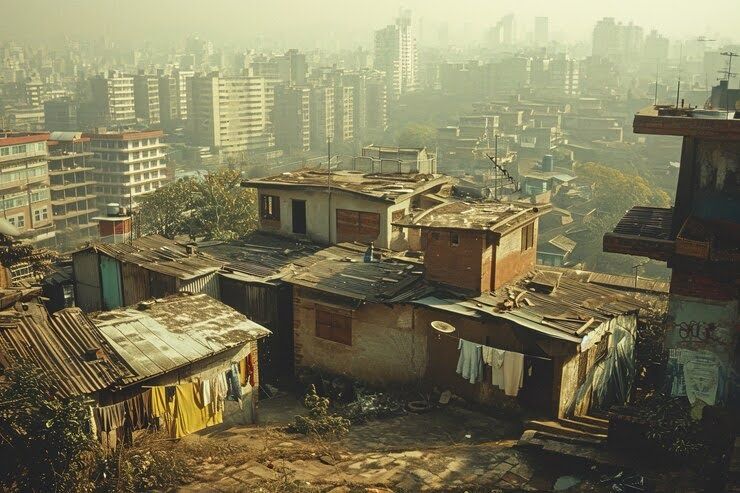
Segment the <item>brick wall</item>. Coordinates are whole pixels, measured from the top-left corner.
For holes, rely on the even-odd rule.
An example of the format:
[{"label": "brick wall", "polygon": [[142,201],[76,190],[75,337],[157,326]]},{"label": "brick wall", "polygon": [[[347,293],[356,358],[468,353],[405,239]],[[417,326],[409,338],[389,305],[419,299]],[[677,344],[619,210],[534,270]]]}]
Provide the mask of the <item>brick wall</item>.
[{"label": "brick wall", "polygon": [[345,375],[377,385],[412,382],[420,378],[427,364],[427,351],[426,333],[413,329],[413,308],[409,305],[396,305],[392,307],[368,303],[351,312],[352,346],[316,337],[316,306],[325,306],[311,297],[313,291],[303,288],[296,288],[294,295],[294,342],[296,367],[313,367],[332,373]]},{"label": "brick wall", "polygon": [[424,259],[427,279],[466,289],[477,291],[486,291],[490,285],[490,274],[483,272],[483,267],[486,263],[490,266],[491,248],[486,246],[485,232],[457,230],[459,245],[451,245],[451,232],[440,230],[424,230],[425,255]]}]

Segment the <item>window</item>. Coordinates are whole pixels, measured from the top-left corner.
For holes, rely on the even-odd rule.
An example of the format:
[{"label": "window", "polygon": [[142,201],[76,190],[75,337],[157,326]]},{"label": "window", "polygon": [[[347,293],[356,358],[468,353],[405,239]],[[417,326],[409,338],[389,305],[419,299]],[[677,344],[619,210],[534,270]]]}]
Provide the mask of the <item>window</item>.
[{"label": "window", "polygon": [[267,195],[260,195],[260,215],[262,219],[271,220],[280,220],[280,210],[279,197],[275,196]]},{"label": "window", "polygon": [[453,246],[458,246],[459,244],[459,234],[455,232],[451,232],[450,235],[450,245]]},{"label": "window", "polygon": [[43,208],[34,210],[34,221],[37,221],[36,222],[48,219],[48,212],[46,207]]},{"label": "window", "polygon": [[431,236],[432,240],[439,240],[440,236],[440,233],[436,231],[435,231],[431,233]]},{"label": "window", "polygon": [[534,223],[532,223],[522,228],[521,239],[521,251],[525,251],[528,250],[534,246]]},{"label": "window", "polygon": [[351,315],[347,312],[343,312],[336,310],[332,310],[316,305],[316,337],[351,346],[352,344]]}]

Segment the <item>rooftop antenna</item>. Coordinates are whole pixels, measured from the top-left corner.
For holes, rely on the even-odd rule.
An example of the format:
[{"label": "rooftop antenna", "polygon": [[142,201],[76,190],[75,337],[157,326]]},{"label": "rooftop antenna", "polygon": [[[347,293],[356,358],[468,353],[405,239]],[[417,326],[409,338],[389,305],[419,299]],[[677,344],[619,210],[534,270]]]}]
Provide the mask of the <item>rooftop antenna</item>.
[{"label": "rooftop antenna", "polygon": [[730,92],[729,87],[730,79],[735,77],[737,74],[732,72],[732,58],[740,56],[740,54],[730,51],[725,52],[721,52],[721,55],[727,57],[728,61],[726,70],[720,71],[724,76],[724,80],[728,81],[725,93],[725,108],[728,112],[730,111],[729,102],[729,94]]},{"label": "rooftop antenna", "polygon": [[678,75],[677,86],[676,103],[675,107],[678,108],[679,106],[680,91],[681,79],[681,67],[682,61],[683,41],[680,46],[679,58],[678,65]]}]

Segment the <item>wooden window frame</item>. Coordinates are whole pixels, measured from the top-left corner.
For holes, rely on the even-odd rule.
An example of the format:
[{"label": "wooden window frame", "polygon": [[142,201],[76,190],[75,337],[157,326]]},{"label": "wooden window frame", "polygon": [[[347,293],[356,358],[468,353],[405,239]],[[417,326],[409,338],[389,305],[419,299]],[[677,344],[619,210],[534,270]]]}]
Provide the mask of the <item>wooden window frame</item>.
[{"label": "wooden window frame", "polygon": [[521,232],[521,251],[523,252],[528,250],[534,247],[534,222],[533,222],[522,227]]},{"label": "wooden window frame", "polygon": [[459,233],[455,232],[450,232],[450,237],[449,235],[450,242],[450,246],[454,247],[458,247],[460,244],[460,237]]},{"label": "wooden window frame", "polygon": [[280,196],[265,194],[260,194],[260,218],[264,220],[280,221]]},{"label": "wooden window frame", "polygon": [[352,317],[351,312],[342,311],[319,305],[315,305],[315,337],[352,347]]}]

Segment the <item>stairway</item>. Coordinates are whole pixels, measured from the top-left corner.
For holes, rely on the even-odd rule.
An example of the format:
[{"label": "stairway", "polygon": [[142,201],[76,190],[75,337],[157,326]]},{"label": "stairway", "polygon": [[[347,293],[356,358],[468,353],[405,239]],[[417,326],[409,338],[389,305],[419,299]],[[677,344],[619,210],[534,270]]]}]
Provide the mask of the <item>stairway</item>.
[{"label": "stairway", "polygon": [[608,434],[608,421],[600,417],[588,416],[576,416],[568,418],[561,418],[557,420],[529,420],[524,423],[526,429],[544,432],[550,435],[556,435],[572,438],[585,439],[594,443],[601,443],[605,442]]}]

